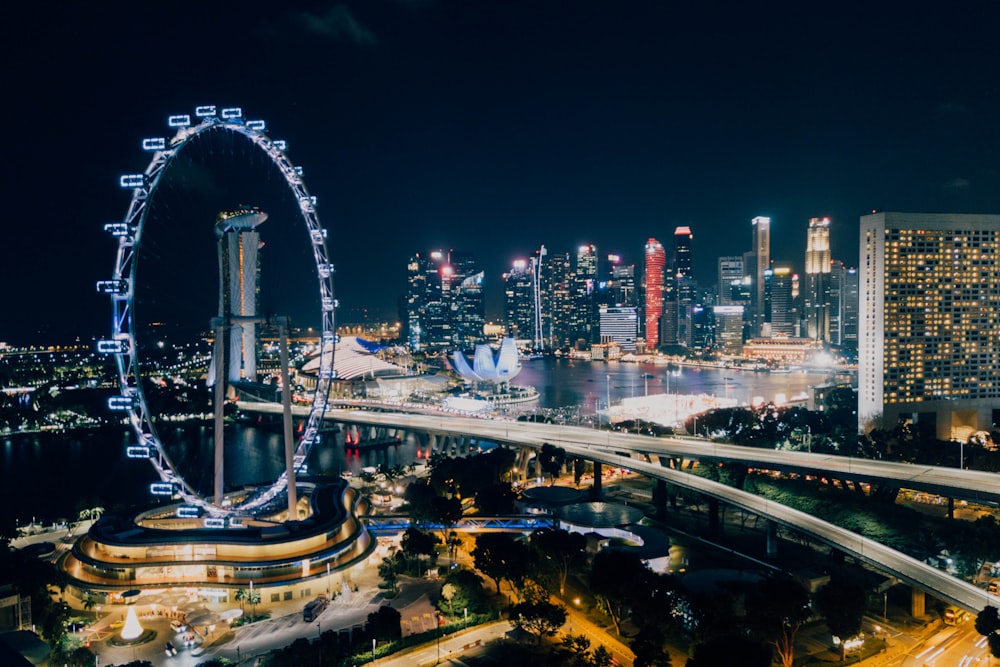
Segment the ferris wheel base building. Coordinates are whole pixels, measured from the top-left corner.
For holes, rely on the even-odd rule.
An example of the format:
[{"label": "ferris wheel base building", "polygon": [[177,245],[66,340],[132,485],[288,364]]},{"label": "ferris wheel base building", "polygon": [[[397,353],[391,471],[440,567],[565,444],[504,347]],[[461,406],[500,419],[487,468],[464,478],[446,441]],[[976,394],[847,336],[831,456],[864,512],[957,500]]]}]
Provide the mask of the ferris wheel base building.
[{"label": "ferris wheel base building", "polygon": [[307,599],[327,590],[340,590],[366,562],[376,543],[357,515],[365,511],[364,499],[343,480],[306,480],[299,480],[305,519],[281,522],[264,518],[247,520],[243,527],[206,528],[201,518],[177,518],[177,505],[164,506],[129,517],[104,515],[59,563],[68,579],[71,594],[107,604],[125,603],[127,591],[160,592],[171,588],[213,603],[235,602],[237,591],[253,587],[260,592],[260,607],[289,600]]}]

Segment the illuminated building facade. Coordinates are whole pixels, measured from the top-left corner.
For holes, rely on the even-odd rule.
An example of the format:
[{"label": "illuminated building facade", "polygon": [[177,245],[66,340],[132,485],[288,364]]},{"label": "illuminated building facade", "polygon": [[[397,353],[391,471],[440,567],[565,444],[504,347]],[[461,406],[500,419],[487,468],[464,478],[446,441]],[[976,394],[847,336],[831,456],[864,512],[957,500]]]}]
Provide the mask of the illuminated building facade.
[{"label": "illuminated building facade", "polygon": [[767,304],[765,292],[765,272],[770,269],[770,225],[771,221],[769,217],[759,216],[752,219],[752,247],[748,257],[750,266],[753,285],[751,308],[752,317],[751,324],[751,329],[755,335],[761,335],[767,316]]},{"label": "illuminated building facade", "polygon": [[694,278],[691,253],[692,249],[693,234],[689,226],[680,226],[674,229],[674,260],[671,286],[676,295],[676,307],[669,312],[665,312],[664,317],[676,318],[676,342],[689,347],[694,346],[694,326],[692,320],[694,307],[697,301],[697,286]]},{"label": "illuminated building facade", "polygon": [[1000,314],[1000,215],[938,214],[882,212],[862,216],[860,241],[859,430],[878,420],[888,429],[902,420],[931,424],[940,439],[965,439],[974,431],[991,429],[1000,419]]},{"label": "illuminated building facade", "polygon": [[831,275],[830,218],[812,218],[809,222],[805,263],[805,302],[806,336],[822,342],[830,342],[831,294]]},{"label": "illuminated building facade", "polygon": [[473,255],[465,252],[437,250],[411,256],[408,263],[406,310],[402,318],[406,325],[406,338],[412,351],[441,352],[457,348],[470,349],[484,340],[482,328],[485,320],[483,277],[477,268]]},{"label": "illuminated building facade", "polygon": [[237,591],[255,586],[261,593],[261,609],[282,601],[309,598],[321,592],[335,591],[366,567],[372,567],[367,558],[375,548],[375,541],[357,515],[367,512],[367,502],[343,481],[316,483],[305,480],[300,500],[301,521],[279,522],[281,517],[245,518],[239,524],[218,528],[205,528],[206,519],[192,515],[186,518],[181,505],[162,506],[133,517],[104,516],[79,538],[59,564],[72,594],[106,603],[122,603],[122,594],[130,590],[170,591],[222,603],[237,602]]},{"label": "illuminated building facade", "polygon": [[635,307],[605,307],[600,309],[599,318],[600,344],[606,344],[613,343],[618,345],[623,351],[636,352],[636,340],[638,332],[638,316]]},{"label": "illuminated building facade", "polygon": [[505,300],[504,307],[504,316],[507,335],[521,341],[533,341],[535,337],[535,302],[533,273],[528,261],[523,259],[514,261],[511,269],[503,275]]},{"label": "illuminated building facade", "polygon": [[666,255],[664,247],[654,238],[649,238],[645,247],[645,263],[644,272],[645,312],[644,316],[645,324],[644,332],[648,349],[655,350],[660,342],[659,331],[660,321],[663,315],[663,301],[664,277],[666,265]]},{"label": "illuminated building facade", "polygon": [[[267,214],[256,208],[243,208],[237,210],[218,213],[215,224],[219,264],[219,317],[225,320],[231,317],[256,317],[258,313],[259,289],[259,250],[261,246],[260,235],[255,229],[267,219]],[[227,363],[226,376],[229,382],[256,381],[257,365],[257,325],[252,322],[234,322],[229,325],[229,346],[224,354]]]}]

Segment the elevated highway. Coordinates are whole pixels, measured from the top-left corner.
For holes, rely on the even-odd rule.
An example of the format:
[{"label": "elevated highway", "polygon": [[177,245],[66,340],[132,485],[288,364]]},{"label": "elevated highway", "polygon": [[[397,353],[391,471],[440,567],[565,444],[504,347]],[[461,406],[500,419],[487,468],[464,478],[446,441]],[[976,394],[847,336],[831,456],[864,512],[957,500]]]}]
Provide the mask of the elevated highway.
[{"label": "elevated highway", "polygon": [[[626,468],[686,489],[693,490],[800,532],[942,600],[976,613],[987,605],[1000,607],[1000,598],[907,555],[795,509],[707,479],[630,456],[636,454],[738,461],[756,467],[814,473],[841,479],[853,479],[877,483],[889,481],[902,487],[985,501],[1000,502],[1000,476],[987,473],[857,459],[820,454],[766,450],[694,440],[656,438],[568,426],[453,416],[336,408],[328,410],[326,417],[334,421],[478,438],[506,444],[540,448],[545,442],[563,448],[568,454],[604,464]],[[271,406],[248,403],[247,409],[271,412]]]}]

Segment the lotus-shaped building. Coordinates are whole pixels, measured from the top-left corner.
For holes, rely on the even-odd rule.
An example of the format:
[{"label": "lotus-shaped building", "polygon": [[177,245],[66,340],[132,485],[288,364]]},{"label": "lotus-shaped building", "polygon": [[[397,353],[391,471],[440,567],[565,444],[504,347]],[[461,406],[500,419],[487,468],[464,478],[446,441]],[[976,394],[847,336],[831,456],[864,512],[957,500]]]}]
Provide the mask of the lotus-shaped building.
[{"label": "lotus-shaped building", "polygon": [[498,355],[494,358],[493,350],[487,345],[478,345],[475,350],[474,360],[471,367],[462,352],[456,350],[453,354],[453,362],[455,369],[463,379],[473,382],[507,383],[517,376],[521,369],[516,345],[513,338],[503,338]]}]

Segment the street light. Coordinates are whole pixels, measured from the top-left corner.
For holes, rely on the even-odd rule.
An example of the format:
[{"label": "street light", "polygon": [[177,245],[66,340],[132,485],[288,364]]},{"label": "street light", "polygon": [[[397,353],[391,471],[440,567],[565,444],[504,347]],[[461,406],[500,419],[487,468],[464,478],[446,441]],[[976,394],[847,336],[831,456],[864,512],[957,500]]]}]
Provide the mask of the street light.
[{"label": "street light", "polygon": [[377,639],[373,637],[372,640],[372,659],[373,663],[374,663],[376,659],[375,655]]},{"label": "street light", "polygon": [[464,609],[464,624],[466,629],[467,629],[468,623],[468,611],[467,607],[465,608]]}]

